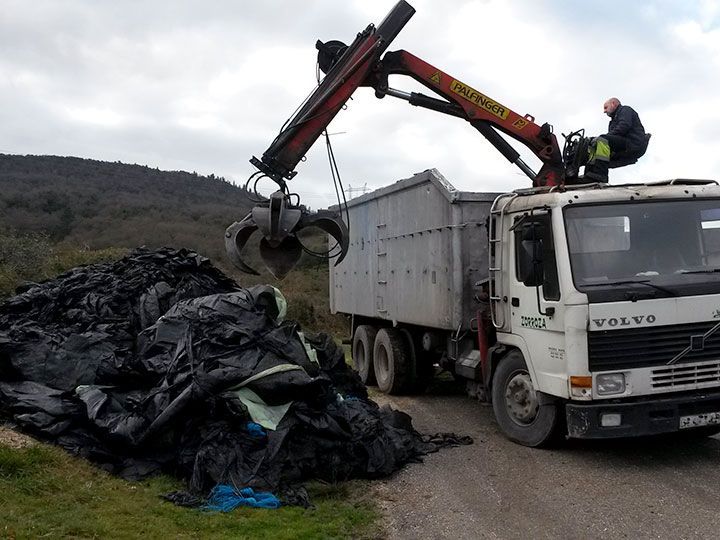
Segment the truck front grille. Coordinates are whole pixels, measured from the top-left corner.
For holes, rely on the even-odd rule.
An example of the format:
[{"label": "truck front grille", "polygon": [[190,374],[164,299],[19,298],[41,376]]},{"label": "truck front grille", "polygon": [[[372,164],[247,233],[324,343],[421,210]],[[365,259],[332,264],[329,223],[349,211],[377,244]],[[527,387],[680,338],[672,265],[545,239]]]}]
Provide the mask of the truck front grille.
[{"label": "truck front grille", "polygon": [[[689,346],[692,336],[702,336],[720,321],[706,322],[615,330],[592,331],[588,333],[589,371],[601,371],[655,366],[664,365]],[[677,361],[677,366],[689,363],[715,360],[720,361],[720,331],[711,334],[704,342],[702,349],[690,352]]]},{"label": "truck front grille", "polygon": [[676,365],[652,370],[651,381],[653,389],[663,390],[661,389],[675,390],[701,388],[705,386],[716,386],[720,379],[720,362],[711,362],[697,365]]}]

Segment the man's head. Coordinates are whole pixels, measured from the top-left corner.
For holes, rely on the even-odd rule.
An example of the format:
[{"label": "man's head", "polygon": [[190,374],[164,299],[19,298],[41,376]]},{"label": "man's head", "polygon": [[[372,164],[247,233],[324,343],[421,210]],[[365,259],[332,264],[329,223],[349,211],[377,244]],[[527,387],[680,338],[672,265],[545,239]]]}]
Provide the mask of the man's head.
[{"label": "man's head", "polygon": [[612,116],[616,110],[620,105],[619,99],[615,97],[612,97],[605,102],[603,107],[604,113],[608,115],[608,116]]}]

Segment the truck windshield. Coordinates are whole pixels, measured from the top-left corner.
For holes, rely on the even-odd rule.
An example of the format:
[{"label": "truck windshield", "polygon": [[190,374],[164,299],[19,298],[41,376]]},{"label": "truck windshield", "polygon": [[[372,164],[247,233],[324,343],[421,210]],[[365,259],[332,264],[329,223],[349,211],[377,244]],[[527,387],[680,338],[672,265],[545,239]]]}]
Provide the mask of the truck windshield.
[{"label": "truck windshield", "polygon": [[565,207],[564,214],[573,278],[578,290],[585,291],[598,288],[605,284],[609,286],[631,284],[635,281],[669,286],[698,283],[698,279],[720,280],[720,200],[690,200],[637,202],[586,206],[581,205]]}]

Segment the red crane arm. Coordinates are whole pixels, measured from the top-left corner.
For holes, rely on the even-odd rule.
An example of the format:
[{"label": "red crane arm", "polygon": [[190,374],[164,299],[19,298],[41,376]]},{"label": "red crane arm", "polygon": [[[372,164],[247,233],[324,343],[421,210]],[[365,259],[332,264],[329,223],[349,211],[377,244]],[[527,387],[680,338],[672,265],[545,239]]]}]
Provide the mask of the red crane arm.
[{"label": "red crane arm", "polygon": [[[374,88],[378,97],[390,95],[408,100],[412,104],[466,119],[511,162],[519,166],[532,180],[534,186],[562,184],[565,174],[562,154],[550,124],[537,125],[531,115],[521,115],[417,57],[403,50],[382,54],[416,11],[404,0],[400,0],[377,28],[371,25],[359,34],[349,48],[339,42],[318,43],[320,67],[328,74],[298,111],[287,123],[260,159],[254,157],[250,160],[260,171],[273,179],[285,190],[285,179],[290,179],[297,173],[293,170],[358,87],[369,86]],[[387,79],[390,74],[408,75],[445,99],[439,99],[416,93],[408,93],[388,88]],[[515,149],[500,135],[498,131],[518,140],[533,152],[544,164],[537,174],[524,163]]]},{"label": "red crane arm", "polygon": [[329,68],[324,79],[300,108],[281,130],[279,134],[264,153],[261,160],[254,157],[250,160],[258,169],[272,178],[283,187],[285,179],[290,179],[297,173],[293,170],[357,88],[362,85],[376,65],[382,54],[415,12],[414,8],[404,0],[400,0],[376,29],[371,23],[363,32],[359,33],[353,43],[347,48],[341,42],[318,43],[318,48],[335,45],[339,47],[333,51],[338,57]]},{"label": "red crane arm", "polygon": [[[372,87],[379,98],[388,95],[407,100],[411,104],[460,118],[470,123],[501,153],[530,177],[534,186],[555,186],[574,179],[577,173],[577,157],[584,142],[581,132],[574,132],[567,138],[565,151],[561,152],[551,126],[546,123],[538,126],[531,115],[522,116],[459,80],[405,51],[385,52],[388,46],[416,11],[404,0],[399,1],[377,28],[371,24],[348,46],[338,41],[318,42],[318,65],[326,75],[320,84],[287,122],[260,159],[253,156],[251,162],[261,171],[252,175],[248,181],[262,174],[274,180],[280,187],[267,202],[256,207],[242,220],[231,225],[225,233],[226,249],[231,260],[244,272],[256,273],[242,259],[241,254],[251,235],[261,230],[260,254],[273,275],[282,278],[299,260],[305,248],[295,233],[306,227],[317,227],[324,230],[337,241],[339,252],[327,256],[337,256],[337,265],[349,250],[349,232],[347,226],[334,211],[322,211],[312,215],[298,203],[294,205],[285,181],[295,177],[295,168],[347,101],[360,86]],[[389,88],[388,75],[404,75],[412,78],[435,93],[436,97]],[[540,171],[535,173],[501,134],[511,137],[526,146],[543,163]]]},{"label": "red crane arm", "polygon": [[[491,126],[520,142],[533,152],[543,163],[541,170],[533,179],[535,185],[555,185],[563,181],[564,167],[561,150],[549,124],[537,125],[531,115],[520,115],[509,108],[407,51],[387,52],[376,67],[369,84],[374,87],[378,96],[390,95],[408,100],[411,104],[463,118],[479,130],[506,158],[524,168],[517,152],[492,130]],[[440,100],[416,93],[406,93],[389,88],[387,81],[388,75],[407,75],[448,101]]]}]

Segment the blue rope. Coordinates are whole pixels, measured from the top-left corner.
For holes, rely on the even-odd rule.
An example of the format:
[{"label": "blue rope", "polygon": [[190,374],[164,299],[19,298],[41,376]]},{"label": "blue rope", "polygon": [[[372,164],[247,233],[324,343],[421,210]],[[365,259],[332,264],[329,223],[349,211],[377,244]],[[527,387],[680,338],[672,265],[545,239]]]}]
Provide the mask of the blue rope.
[{"label": "blue rope", "polygon": [[256,492],[251,488],[247,487],[238,490],[232,486],[220,484],[215,486],[211,492],[207,502],[202,508],[211,511],[229,512],[240,506],[246,506],[256,508],[278,509],[281,505],[280,501],[274,494],[267,492]]}]

